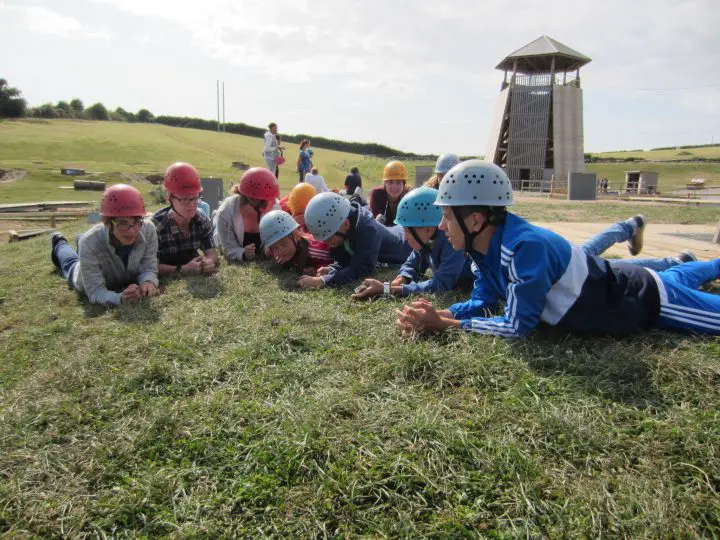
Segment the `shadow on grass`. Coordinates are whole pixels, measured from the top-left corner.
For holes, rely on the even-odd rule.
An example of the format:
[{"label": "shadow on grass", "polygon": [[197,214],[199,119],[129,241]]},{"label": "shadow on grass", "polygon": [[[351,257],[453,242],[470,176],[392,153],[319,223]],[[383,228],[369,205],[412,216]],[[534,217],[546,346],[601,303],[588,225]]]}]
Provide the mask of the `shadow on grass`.
[{"label": "shadow on grass", "polygon": [[658,411],[666,408],[665,398],[652,380],[652,373],[656,368],[658,358],[668,353],[667,337],[660,334],[644,334],[623,338],[572,335],[559,329],[544,326],[528,340],[519,340],[511,343],[511,349],[514,355],[525,361],[530,369],[543,377],[562,377],[589,393],[601,396],[606,399],[643,409],[648,408]]},{"label": "shadow on grass", "polygon": [[211,299],[220,296],[224,290],[224,285],[218,275],[213,275],[211,276],[205,276],[185,278],[186,289],[194,298],[201,299]]},{"label": "shadow on grass", "polygon": [[122,305],[115,307],[95,304],[91,304],[85,296],[81,296],[79,300],[83,307],[86,318],[97,318],[112,312],[116,320],[121,322],[133,324],[157,322],[160,318],[161,313],[159,309],[154,305],[155,299],[145,298],[136,304]]}]

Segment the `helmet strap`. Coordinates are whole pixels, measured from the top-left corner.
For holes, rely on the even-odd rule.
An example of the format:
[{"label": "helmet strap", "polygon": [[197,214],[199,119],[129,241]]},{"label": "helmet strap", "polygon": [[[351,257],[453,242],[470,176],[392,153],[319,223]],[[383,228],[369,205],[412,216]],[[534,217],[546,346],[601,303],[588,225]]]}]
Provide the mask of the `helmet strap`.
[{"label": "helmet strap", "polygon": [[425,242],[420,238],[415,229],[415,227],[408,227],[412,235],[415,240],[421,247],[421,252],[425,254],[429,254],[432,249],[432,243],[437,233],[437,228],[431,237],[429,242]]},{"label": "helmet strap", "polygon": [[469,254],[474,250],[472,245],[475,237],[482,233],[489,224],[489,220],[487,217],[479,230],[474,232],[470,232],[465,225],[464,219],[460,211],[460,207],[453,206],[451,208],[456,219],[464,235],[465,243],[464,249],[465,253]]}]

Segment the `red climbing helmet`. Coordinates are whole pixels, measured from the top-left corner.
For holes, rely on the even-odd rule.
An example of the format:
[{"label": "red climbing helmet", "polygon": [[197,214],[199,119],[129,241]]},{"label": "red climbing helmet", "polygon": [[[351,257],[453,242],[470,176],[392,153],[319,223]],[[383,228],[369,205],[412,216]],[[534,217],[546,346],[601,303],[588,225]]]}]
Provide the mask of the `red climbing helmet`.
[{"label": "red climbing helmet", "polygon": [[180,162],[176,162],[168,167],[165,173],[164,180],[164,188],[169,194],[182,197],[191,196],[196,196],[202,192],[200,177],[196,169],[191,164]]},{"label": "red climbing helmet", "polygon": [[104,191],[100,207],[100,212],[103,217],[136,217],[145,215],[145,207],[143,198],[140,192],[135,188],[126,184],[116,184],[109,187]]},{"label": "red climbing helmet", "polygon": [[260,200],[276,200],[279,196],[279,187],[278,182],[274,174],[269,169],[258,167],[254,167],[247,170],[243,175],[240,182],[239,193],[250,198]]}]

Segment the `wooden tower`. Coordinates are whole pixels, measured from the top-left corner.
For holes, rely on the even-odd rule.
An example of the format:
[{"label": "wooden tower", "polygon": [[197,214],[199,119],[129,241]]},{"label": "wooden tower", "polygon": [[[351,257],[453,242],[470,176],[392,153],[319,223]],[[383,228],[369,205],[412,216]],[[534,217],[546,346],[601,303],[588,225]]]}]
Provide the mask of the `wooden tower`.
[{"label": "wooden tower", "polygon": [[506,170],[516,190],[548,191],[552,177],[559,182],[567,182],[569,172],[584,172],[582,92],[580,85],[580,68],[591,61],[591,59],[545,35],[506,57],[496,68],[505,72],[486,157]]}]

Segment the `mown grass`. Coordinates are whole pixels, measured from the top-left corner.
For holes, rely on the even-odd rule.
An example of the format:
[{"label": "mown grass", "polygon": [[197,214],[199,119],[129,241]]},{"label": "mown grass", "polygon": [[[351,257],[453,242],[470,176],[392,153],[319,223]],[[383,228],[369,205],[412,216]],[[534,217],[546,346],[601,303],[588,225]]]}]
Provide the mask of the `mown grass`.
[{"label": "mown grass", "polygon": [[[36,121],[6,121],[0,121],[0,169],[20,168],[30,172],[26,178],[16,182],[0,184],[0,203],[58,200],[99,200],[100,193],[59,189],[60,185],[72,185],[73,177],[63,177],[58,173],[62,167],[84,168],[89,172],[100,173],[96,179],[112,183],[124,181],[120,173],[162,173],[171,162],[186,161],[196,166],[202,176],[222,177],[228,185],[239,180],[241,172],[231,167],[232,161],[241,161],[252,166],[265,166],[262,156],[263,140],[259,138],[150,124],[132,124],[116,122],[97,122],[70,120]],[[341,187],[347,172],[345,163],[359,159],[357,155],[316,148],[313,160],[331,187]],[[286,192],[298,181],[295,169],[298,146],[287,143],[287,163],[281,167],[280,178],[281,189]],[[139,183],[138,187],[146,193],[152,185]]]},{"label": "mown grass", "polygon": [[[0,533],[9,536],[300,536],[677,537],[720,535],[720,340],[655,331],[628,339],[580,338],[545,329],[521,343],[459,333],[417,340],[402,340],[393,325],[396,299],[355,304],[346,290],[302,293],[292,287],[293,279],[263,264],[223,267],[216,278],[166,282],[163,296],[136,306],[110,310],[85,304],[51,271],[46,238],[0,247]],[[444,307],[462,294],[434,297]]]}]

